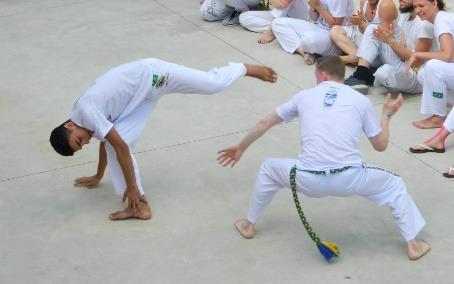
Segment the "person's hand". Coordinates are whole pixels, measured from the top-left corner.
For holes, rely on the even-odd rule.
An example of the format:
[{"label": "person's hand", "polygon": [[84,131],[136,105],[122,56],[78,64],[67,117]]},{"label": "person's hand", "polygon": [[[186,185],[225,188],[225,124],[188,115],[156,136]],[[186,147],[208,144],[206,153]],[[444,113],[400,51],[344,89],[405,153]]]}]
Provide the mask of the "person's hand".
[{"label": "person's hand", "polygon": [[140,200],[142,199],[136,186],[132,187],[128,187],[125,191],[123,195],[122,201],[125,202],[127,199],[128,203],[128,209],[136,210],[138,209]]},{"label": "person's hand", "polygon": [[218,155],[217,159],[218,163],[224,167],[229,165],[232,167],[239,161],[244,151],[238,146],[240,145],[236,145],[224,149],[219,151],[218,150]]},{"label": "person's hand", "polygon": [[365,20],[362,13],[358,10],[356,14],[352,15],[348,18],[348,23],[349,25],[360,26],[364,23],[365,23]]},{"label": "person's hand", "polygon": [[82,177],[75,179],[74,184],[75,187],[91,187],[95,186],[99,183],[102,178],[103,177],[99,177],[96,175],[88,177]]},{"label": "person's hand", "polygon": [[393,36],[393,27],[391,23],[388,30],[380,26],[374,29],[373,32],[373,36],[377,39],[388,44],[390,44],[394,42],[395,40]]},{"label": "person's hand", "polygon": [[386,97],[383,107],[383,114],[385,114],[389,117],[390,117],[396,113],[400,108],[403,103],[403,99],[404,100],[402,95],[400,92],[396,99],[392,100],[391,99],[391,94],[388,93],[388,94]]},{"label": "person's hand", "polygon": [[405,76],[408,76],[409,71],[412,66],[416,61],[417,57],[416,53],[413,53],[407,61],[405,62],[404,73]]}]

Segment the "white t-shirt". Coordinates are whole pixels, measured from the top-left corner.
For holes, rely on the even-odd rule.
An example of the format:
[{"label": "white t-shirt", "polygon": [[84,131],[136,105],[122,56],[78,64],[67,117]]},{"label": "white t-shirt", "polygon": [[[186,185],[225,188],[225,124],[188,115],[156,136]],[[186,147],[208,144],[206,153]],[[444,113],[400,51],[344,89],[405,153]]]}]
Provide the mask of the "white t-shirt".
[{"label": "white t-shirt", "polygon": [[313,170],[322,170],[347,166],[360,166],[363,162],[358,146],[360,134],[364,132],[368,138],[374,137],[381,132],[381,128],[378,124],[372,104],[366,97],[348,86],[334,82],[326,81],[311,89],[301,91],[295,95],[287,102],[275,109],[277,114],[283,121],[287,122],[299,116],[301,144],[299,158],[304,169]]},{"label": "white t-shirt", "polygon": [[[452,43],[454,46],[454,13],[450,13],[445,11],[439,11],[436,16],[434,22],[434,34],[436,41],[437,45],[437,49],[440,50],[440,46],[439,39],[441,35],[447,33],[447,34],[451,34],[453,42]],[[454,61],[454,58],[451,60]]]},{"label": "white t-shirt", "polygon": [[116,121],[130,114],[146,100],[151,90],[153,77],[150,73],[151,67],[148,59],[143,59],[115,67],[99,77],[92,84],[80,98],[76,101],[70,119],[79,126],[86,128],[94,132],[94,137],[100,141],[104,141],[107,134],[111,129]]},{"label": "white t-shirt", "polygon": [[434,30],[433,25],[429,22],[421,19],[417,15],[412,21],[408,16],[407,21],[402,23],[402,28],[405,38],[406,47],[412,50],[415,50],[418,39],[434,39]]},{"label": "white t-shirt", "polygon": [[[320,0],[321,4],[329,11],[334,18],[339,18],[344,17],[344,21],[342,25],[346,25],[347,23],[347,18],[351,16],[353,13],[353,1],[351,0]],[[331,25],[329,25],[323,17],[319,16],[316,23],[327,29],[331,29]]]}]

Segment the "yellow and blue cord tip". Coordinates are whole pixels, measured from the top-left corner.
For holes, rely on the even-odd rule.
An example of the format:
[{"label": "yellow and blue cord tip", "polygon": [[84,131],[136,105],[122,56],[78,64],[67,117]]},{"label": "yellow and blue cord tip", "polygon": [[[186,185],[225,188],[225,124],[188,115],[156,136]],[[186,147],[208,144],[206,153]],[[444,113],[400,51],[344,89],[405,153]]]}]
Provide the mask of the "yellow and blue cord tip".
[{"label": "yellow and blue cord tip", "polygon": [[338,246],[337,245],[337,244],[326,241],[321,241],[316,244],[320,252],[324,257],[327,262],[331,261],[334,257],[338,257],[340,255],[340,251]]}]

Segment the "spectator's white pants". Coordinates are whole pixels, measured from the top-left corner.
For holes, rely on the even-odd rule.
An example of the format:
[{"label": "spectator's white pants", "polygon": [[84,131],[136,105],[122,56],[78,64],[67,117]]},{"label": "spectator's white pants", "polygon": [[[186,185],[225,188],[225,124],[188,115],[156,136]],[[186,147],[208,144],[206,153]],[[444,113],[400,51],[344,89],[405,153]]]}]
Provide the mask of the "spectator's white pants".
[{"label": "spectator's white pants", "polygon": [[201,6],[200,10],[202,18],[208,21],[219,21],[223,19],[233,11],[232,8],[239,12],[249,11],[251,7],[258,6],[260,0],[206,0]]},{"label": "spectator's white pants", "polygon": [[292,2],[288,7],[284,8],[274,8],[270,11],[251,11],[245,12],[241,14],[239,19],[241,25],[245,28],[254,32],[258,32],[262,33],[269,29],[274,19],[282,17],[287,17],[306,20],[308,17],[309,9],[306,1],[302,0],[298,0]]},{"label": "spectator's white pants", "polygon": [[[297,171],[296,182],[298,191],[308,196],[313,197],[336,196],[340,197],[353,196],[361,196],[379,205],[387,205],[391,210],[392,215],[398,226],[402,235],[406,241],[413,240],[425,224],[424,220],[411,197],[407,192],[405,185],[400,177],[395,174],[377,167],[367,166],[363,166],[355,167],[336,174],[319,175],[303,171]],[[299,161],[292,159],[267,159],[262,163],[260,171],[257,177],[253,194],[251,199],[247,218],[250,222],[255,224],[263,214],[266,207],[271,201],[275,193],[283,188],[290,188],[289,174],[291,169],[294,165],[299,165]]]},{"label": "spectator's white pants", "polygon": [[420,112],[424,114],[433,115],[446,116],[447,112],[447,102],[454,102],[454,62],[447,63],[439,60],[433,59],[428,61],[418,73],[418,78],[423,86],[423,91],[422,95]]},{"label": "spectator's white pants", "polygon": [[289,53],[294,53],[301,46],[305,52],[314,54],[314,53],[322,55],[338,55],[342,52],[335,46],[330,37],[330,30],[316,24],[303,20],[283,17],[275,19],[272,23],[272,29],[279,43],[284,50]]}]

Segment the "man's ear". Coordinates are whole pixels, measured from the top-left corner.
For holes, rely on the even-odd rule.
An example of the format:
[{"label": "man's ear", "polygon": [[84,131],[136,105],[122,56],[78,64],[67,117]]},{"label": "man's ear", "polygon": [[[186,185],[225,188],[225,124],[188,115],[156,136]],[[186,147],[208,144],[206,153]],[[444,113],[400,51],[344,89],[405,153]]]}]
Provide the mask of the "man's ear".
[{"label": "man's ear", "polygon": [[72,130],[76,125],[71,121],[67,121],[69,122],[64,123],[64,127],[67,129]]}]

